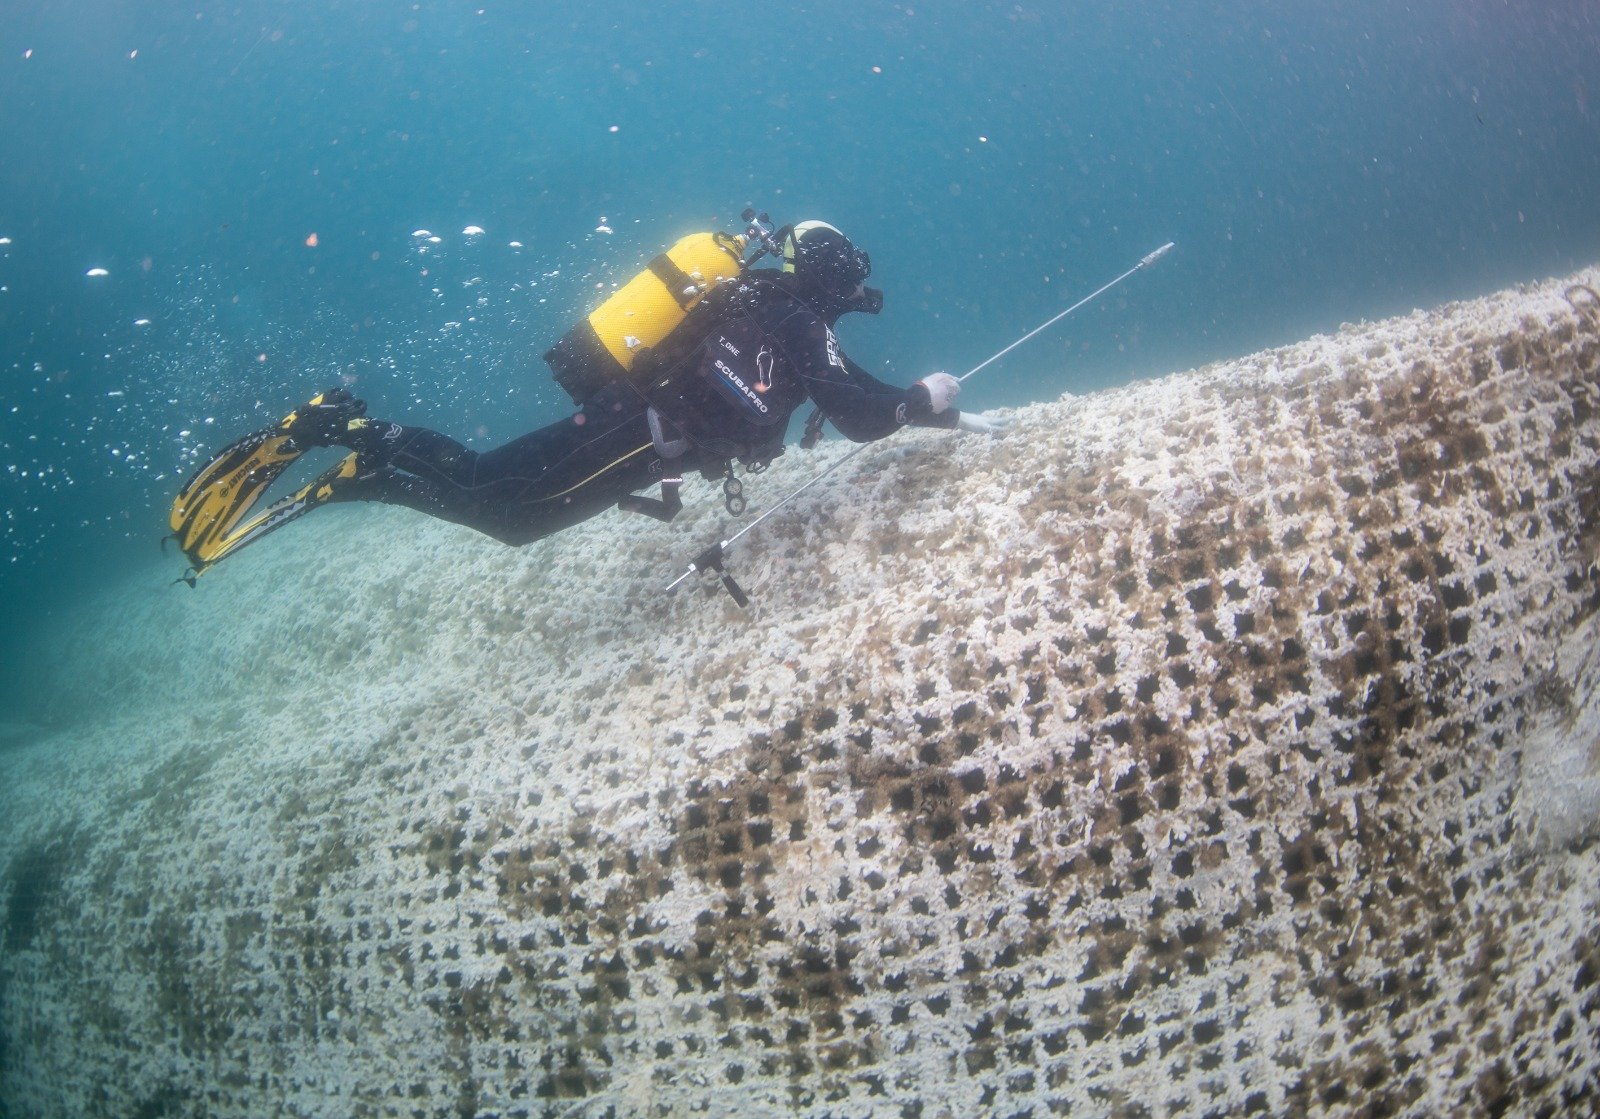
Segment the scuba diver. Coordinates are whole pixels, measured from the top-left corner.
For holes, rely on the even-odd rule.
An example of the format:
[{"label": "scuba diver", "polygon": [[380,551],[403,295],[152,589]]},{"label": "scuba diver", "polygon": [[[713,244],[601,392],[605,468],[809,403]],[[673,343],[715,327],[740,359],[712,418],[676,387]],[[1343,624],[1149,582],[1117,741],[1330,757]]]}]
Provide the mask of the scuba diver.
[{"label": "scuba diver", "polygon": [[[368,418],[365,403],[340,388],[323,391],[274,426],[237,440],[197,472],[174,501],[170,527],[193,566],[182,578],[192,586],[197,576],[238,549],[326,503],[368,500],[400,505],[477,530],[509,545],[525,545],[616,506],[669,521],[681,508],[679,486],[689,470],[723,481],[725,504],[734,515],[745,507],[733,462],[755,473],[782,453],[790,416],[809,399],[815,406],[802,445],[813,446],[826,420],[855,443],[881,439],[907,424],[997,435],[1009,422],[1000,416],[962,413],[952,406],[961,385],[942,371],[902,389],[877,380],[841,352],[832,328],[844,313],[881,311],[882,292],[864,285],[872,270],[868,255],[827,222],[809,221],[775,231],[766,215],[747,210],[744,236],[710,233],[684,238],[571,330],[544,357],[578,408],[570,417],[481,454],[434,430]],[[250,509],[288,465],[311,447],[345,447],[351,452],[316,480],[246,521]],[[749,267],[768,252],[782,259],[781,269]],[[748,262],[742,254],[754,242],[759,250]],[[659,498],[639,493],[659,484]]]}]

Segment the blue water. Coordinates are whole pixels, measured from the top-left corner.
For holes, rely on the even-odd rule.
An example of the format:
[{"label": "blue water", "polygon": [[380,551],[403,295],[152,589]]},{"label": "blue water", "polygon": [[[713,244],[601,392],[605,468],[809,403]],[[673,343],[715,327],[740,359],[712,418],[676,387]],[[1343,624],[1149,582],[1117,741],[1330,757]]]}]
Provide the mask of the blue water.
[{"label": "blue water", "polygon": [[[333,2],[148,5],[78,0],[11,6],[0,26],[0,271],[0,589],[11,650],[45,639],[60,610],[155,553],[173,490],[207,453],[335,380],[353,384],[378,414],[436,425],[485,448],[552,419],[564,409],[537,356],[610,285],[685,231],[733,226],[748,202],[784,221],[823,216],[868,248],[889,301],[881,319],[847,319],[841,339],[855,358],[890,381],[969,367],[1170,239],[1178,252],[968,385],[966,401],[981,408],[1092,390],[1600,261],[1600,11],[1591,0],[1474,0],[1100,4],[820,0],[803,4]],[[291,529],[261,547],[295,547]]]}]

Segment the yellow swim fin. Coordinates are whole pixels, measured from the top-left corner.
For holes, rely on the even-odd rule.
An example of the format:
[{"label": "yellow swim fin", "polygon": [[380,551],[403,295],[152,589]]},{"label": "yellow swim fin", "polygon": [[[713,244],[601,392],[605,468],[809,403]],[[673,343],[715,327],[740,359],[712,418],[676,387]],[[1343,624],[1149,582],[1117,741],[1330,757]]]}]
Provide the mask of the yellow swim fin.
[{"label": "yellow swim fin", "polygon": [[239,525],[237,516],[229,530],[205,536],[201,546],[192,551],[184,549],[193,566],[180,579],[193,587],[199,576],[212,566],[249,544],[331,500],[339,483],[355,479],[360,475],[357,452],[352,452],[316,479],[290,495],[270,505],[245,523]]},{"label": "yellow swim fin", "polygon": [[217,544],[227,536],[287,467],[303,452],[280,427],[256,431],[231,444],[200,469],[180,491],[173,502],[169,523],[175,540],[197,570],[211,562]]},{"label": "yellow swim fin", "polygon": [[[298,419],[337,409],[348,409],[348,394],[331,389],[316,396],[274,426],[248,434],[222,450],[192,476],[175,497],[169,520],[172,536],[193,566],[183,579],[193,585],[193,578],[227,554],[262,534],[261,528],[246,539],[245,535],[265,518],[339,472],[342,463],[294,496],[279,502],[242,528],[241,523],[286,468],[319,441],[293,437]],[[352,475],[354,454],[348,460]]]}]

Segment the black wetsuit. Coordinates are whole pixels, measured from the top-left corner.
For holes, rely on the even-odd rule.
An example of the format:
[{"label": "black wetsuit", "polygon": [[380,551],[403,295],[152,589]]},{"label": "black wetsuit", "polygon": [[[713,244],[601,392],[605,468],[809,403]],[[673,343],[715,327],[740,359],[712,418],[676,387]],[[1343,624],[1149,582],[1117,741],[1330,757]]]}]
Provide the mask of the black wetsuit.
[{"label": "black wetsuit", "polygon": [[876,380],[842,353],[830,327],[837,316],[820,312],[792,277],[763,269],[724,286],[680,328],[661,352],[640,358],[633,383],[609,385],[585,401],[573,416],[482,454],[430,429],[375,421],[365,429],[356,449],[362,452],[363,474],[340,488],[333,500],[364,500],[400,504],[480,531],[508,544],[523,545],[584,520],[663,480],[693,469],[720,474],[729,460],[765,461],[779,454],[791,414],[809,399],[841,433],[857,443],[882,438],[906,423],[953,428],[959,414],[952,408],[935,416],[927,389],[919,384],[903,390]]}]

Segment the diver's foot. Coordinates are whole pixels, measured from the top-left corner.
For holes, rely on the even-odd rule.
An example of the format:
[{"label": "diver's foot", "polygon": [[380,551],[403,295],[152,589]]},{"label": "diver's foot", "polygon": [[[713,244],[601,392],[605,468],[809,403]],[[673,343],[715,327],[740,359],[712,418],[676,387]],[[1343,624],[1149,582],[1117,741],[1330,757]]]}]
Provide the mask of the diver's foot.
[{"label": "diver's foot", "polygon": [[369,484],[393,473],[393,467],[382,457],[358,451],[353,451],[310,484],[298,496],[310,507],[334,501],[364,500],[363,493]]},{"label": "diver's foot", "polygon": [[366,410],[366,403],[340,388],[333,388],[320,393],[281,421],[279,428],[298,449],[346,444],[350,430],[361,423]]}]

